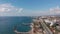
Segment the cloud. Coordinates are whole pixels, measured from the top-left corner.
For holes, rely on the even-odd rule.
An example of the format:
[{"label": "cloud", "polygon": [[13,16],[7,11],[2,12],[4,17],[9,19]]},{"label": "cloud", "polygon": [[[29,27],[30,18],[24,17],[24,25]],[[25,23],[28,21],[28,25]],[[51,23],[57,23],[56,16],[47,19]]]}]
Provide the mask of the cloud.
[{"label": "cloud", "polygon": [[49,8],[51,9],[49,10],[51,14],[59,14],[60,13],[60,9],[58,5],[57,7],[53,8]]},{"label": "cloud", "polygon": [[36,14],[47,15],[59,15],[60,13],[60,7],[58,6],[56,6],[56,7],[48,9],[47,11],[40,11]]},{"label": "cloud", "polygon": [[[36,11],[26,10],[25,11],[22,9],[24,8],[20,8],[16,7],[9,3],[4,3],[6,4],[0,4],[0,16],[36,16],[45,15],[49,15],[60,14],[60,10],[59,6],[58,6],[54,8],[49,8],[49,10],[45,11],[38,11],[34,10]],[[24,12],[22,13],[23,10]]]},{"label": "cloud", "polygon": [[24,8],[21,8],[17,11],[21,12],[23,9]]},{"label": "cloud", "polygon": [[54,7],[56,8],[49,8],[49,9],[45,11],[41,10],[43,11],[36,11],[30,12],[32,13],[28,15],[36,16],[47,15],[59,15],[60,13],[60,7],[58,6]]},{"label": "cloud", "polygon": [[20,14],[23,9],[24,8],[18,8],[9,3],[4,3],[6,4],[0,4],[0,16],[17,16],[19,12]]}]

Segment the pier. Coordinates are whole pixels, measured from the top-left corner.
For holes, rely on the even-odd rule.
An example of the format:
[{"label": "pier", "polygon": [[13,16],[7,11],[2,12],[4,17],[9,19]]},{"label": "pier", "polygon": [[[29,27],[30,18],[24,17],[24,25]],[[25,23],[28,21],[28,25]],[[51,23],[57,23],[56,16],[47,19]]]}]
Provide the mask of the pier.
[{"label": "pier", "polygon": [[30,34],[30,32],[18,32],[17,30],[13,31],[17,34]]}]

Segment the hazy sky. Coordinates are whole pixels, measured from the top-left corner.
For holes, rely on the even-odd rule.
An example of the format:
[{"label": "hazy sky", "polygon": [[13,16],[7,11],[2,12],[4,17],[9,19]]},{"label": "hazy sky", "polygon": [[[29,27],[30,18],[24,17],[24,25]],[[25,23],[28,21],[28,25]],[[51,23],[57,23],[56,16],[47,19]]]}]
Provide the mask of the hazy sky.
[{"label": "hazy sky", "polygon": [[43,15],[47,15],[60,14],[60,7],[59,9],[60,5],[60,0],[0,0],[0,16],[36,16]]}]

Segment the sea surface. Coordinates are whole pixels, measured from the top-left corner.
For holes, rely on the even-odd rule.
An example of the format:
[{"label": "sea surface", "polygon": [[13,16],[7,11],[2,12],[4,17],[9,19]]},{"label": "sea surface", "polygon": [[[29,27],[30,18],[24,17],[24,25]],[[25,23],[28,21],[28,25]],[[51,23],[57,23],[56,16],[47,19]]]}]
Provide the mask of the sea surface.
[{"label": "sea surface", "polygon": [[16,29],[21,32],[26,32],[30,30],[31,28],[28,26],[20,25],[23,23],[27,24],[25,23],[31,23],[32,22],[32,18],[30,17],[20,16],[22,17],[0,17],[0,34],[16,34],[14,31],[14,27],[17,26]]}]

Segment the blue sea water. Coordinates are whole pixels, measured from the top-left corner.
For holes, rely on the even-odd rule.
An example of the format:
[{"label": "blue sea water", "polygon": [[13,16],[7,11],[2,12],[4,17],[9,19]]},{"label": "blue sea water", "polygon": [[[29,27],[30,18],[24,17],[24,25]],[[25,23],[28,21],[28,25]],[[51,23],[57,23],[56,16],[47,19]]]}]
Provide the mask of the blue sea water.
[{"label": "blue sea water", "polygon": [[17,30],[22,32],[29,31],[31,28],[28,26],[22,26],[24,25],[20,26],[22,23],[31,23],[32,22],[32,18],[30,17],[24,17],[20,16],[22,17],[0,17],[0,34],[15,34],[14,30],[14,26],[17,26]]}]

